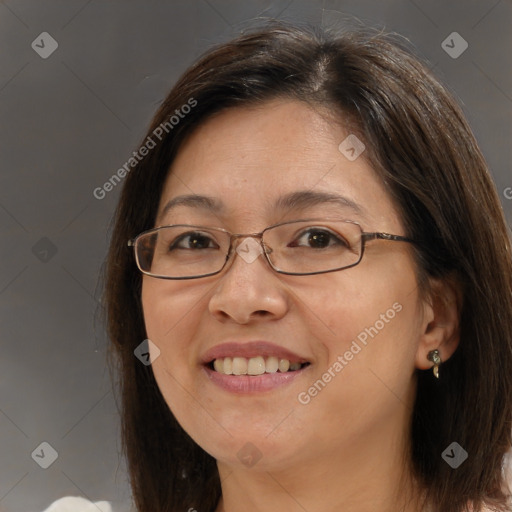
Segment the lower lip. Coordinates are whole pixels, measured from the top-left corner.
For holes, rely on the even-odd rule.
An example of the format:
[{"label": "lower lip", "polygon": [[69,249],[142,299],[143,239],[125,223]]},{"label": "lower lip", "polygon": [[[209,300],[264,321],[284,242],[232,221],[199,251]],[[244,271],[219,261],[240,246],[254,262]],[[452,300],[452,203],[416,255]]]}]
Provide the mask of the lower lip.
[{"label": "lower lip", "polygon": [[233,375],[228,375],[217,372],[206,366],[203,366],[203,369],[212,382],[222,388],[230,392],[238,394],[249,394],[270,391],[290,383],[305,372],[311,365],[292,372],[280,373],[282,372],[271,373],[254,376],[244,375],[237,376]]}]

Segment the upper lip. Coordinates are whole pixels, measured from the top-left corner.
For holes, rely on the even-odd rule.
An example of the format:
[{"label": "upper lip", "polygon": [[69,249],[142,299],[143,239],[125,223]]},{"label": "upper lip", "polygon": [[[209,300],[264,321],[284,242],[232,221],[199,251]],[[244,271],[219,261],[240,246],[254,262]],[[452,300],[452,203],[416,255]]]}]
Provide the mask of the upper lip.
[{"label": "upper lip", "polygon": [[283,359],[287,359],[291,363],[295,362],[302,363],[310,362],[307,359],[283,347],[267,341],[260,341],[240,342],[232,341],[217,345],[204,353],[201,358],[202,364],[210,364],[213,360],[228,357],[242,357],[249,358],[259,356],[269,357],[272,356]]}]

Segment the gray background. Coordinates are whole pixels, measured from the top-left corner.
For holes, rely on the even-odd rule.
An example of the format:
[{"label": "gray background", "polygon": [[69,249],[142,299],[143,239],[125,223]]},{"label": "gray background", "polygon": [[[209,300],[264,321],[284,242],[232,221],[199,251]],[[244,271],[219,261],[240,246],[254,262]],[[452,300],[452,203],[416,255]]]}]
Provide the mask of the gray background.
[{"label": "gray background", "polygon": [[[101,323],[93,320],[99,296],[98,275],[108,245],[108,225],[119,194],[119,185],[101,201],[93,197],[92,190],[99,187],[123,165],[141,140],[154,110],[183,70],[211,44],[226,40],[263,17],[341,25],[348,16],[395,31],[411,39],[421,57],[428,59],[438,76],[459,98],[490,165],[510,225],[512,218],[512,200],[510,160],[512,99],[511,45],[512,7],[510,0],[360,0],[206,1],[5,0],[0,2],[0,304],[0,511],[39,512],[61,496],[80,495],[93,500],[110,500],[116,512],[130,509],[130,492],[120,451],[118,411],[105,359],[107,342]],[[469,43],[468,49],[455,60],[442,49],[442,42],[455,30]],[[58,451],[58,457],[48,469],[42,469],[30,455],[44,441]],[[45,31],[57,41],[58,49],[45,60],[30,46]]]}]

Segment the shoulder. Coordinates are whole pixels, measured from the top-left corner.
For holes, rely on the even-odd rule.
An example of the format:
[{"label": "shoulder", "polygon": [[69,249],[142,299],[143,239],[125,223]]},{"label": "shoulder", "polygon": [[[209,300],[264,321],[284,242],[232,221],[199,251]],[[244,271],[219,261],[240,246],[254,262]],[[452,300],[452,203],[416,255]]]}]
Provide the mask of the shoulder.
[{"label": "shoulder", "polygon": [[99,512],[112,512],[111,504],[107,501],[92,502],[81,497],[75,497],[70,496],[61,498],[54,502],[42,512]]}]

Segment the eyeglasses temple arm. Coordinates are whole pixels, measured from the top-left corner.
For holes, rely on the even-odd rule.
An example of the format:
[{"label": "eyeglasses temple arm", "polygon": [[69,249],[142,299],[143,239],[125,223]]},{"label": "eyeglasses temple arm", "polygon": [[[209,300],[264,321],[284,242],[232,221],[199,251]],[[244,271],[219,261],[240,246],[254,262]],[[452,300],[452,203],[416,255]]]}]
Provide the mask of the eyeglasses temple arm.
[{"label": "eyeglasses temple arm", "polygon": [[416,241],[409,238],[398,235],[388,234],[390,233],[376,232],[370,233],[362,232],[362,236],[366,242],[371,240],[378,239],[393,241],[399,241],[412,243],[416,243]]}]

